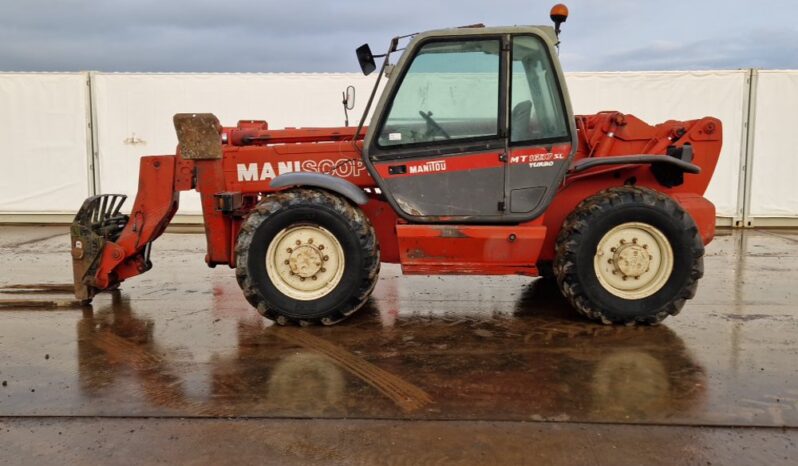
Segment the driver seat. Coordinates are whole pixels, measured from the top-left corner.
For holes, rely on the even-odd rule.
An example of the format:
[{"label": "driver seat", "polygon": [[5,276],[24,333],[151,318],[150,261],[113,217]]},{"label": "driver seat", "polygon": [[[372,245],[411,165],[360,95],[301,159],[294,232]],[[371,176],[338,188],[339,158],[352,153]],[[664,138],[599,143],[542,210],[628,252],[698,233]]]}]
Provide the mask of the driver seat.
[{"label": "driver seat", "polygon": [[531,127],[532,122],[531,118],[532,106],[531,100],[526,100],[516,104],[511,113],[511,123],[510,127],[511,131],[511,141],[524,141],[533,139],[533,131]]}]

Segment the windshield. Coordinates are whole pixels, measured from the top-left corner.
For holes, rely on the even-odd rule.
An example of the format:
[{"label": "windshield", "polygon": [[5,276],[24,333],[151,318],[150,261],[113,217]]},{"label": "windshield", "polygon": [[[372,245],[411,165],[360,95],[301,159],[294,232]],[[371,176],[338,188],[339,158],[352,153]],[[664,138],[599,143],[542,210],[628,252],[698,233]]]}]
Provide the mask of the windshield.
[{"label": "windshield", "polygon": [[500,39],[468,39],[433,41],[422,46],[410,65],[390,106],[387,117],[379,133],[378,144],[383,147],[429,143],[440,141],[494,137],[498,136],[499,95]]}]

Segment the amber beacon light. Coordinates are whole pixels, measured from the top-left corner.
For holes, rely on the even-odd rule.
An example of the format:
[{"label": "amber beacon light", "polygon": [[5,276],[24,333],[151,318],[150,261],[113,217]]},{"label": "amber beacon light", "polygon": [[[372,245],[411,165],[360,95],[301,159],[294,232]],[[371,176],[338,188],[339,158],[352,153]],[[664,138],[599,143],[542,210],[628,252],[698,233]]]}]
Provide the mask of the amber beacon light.
[{"label": "amber beacon light", "polygon": [[561,23],[566,22],[569,12],[567,6],[563,4],[555,4],[550,11],[550,19],[554,22],[555,26],[555,32],[559,37]]}]

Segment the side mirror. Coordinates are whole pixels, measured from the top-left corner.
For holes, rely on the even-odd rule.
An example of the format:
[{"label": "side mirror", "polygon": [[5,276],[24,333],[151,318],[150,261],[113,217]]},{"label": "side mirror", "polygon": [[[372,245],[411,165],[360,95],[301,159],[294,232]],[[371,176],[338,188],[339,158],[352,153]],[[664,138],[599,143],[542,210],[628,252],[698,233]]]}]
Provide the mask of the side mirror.
[{"label": "side mirror", "polygon": [[356,54],[359,64],[364,75],[368,75],[376,70],[376,65],[374,57],[368,44],[364,44],[356,49]]},{"label": "side mirror", "polygon": [[342,94],[343,99],[342,102],[344,108],[345,118],[345,126],[349,127],[349,120],[348,111],[353,109],[355,104],[355,87],[350,84]]},{"label": "side mirror", "polygon": [[350,110],[354,109],[355,103],[355,98],[356,90],[354,86],[350,85],[346,87],[346,91],[343,94],[343,104],[346,110]]}]

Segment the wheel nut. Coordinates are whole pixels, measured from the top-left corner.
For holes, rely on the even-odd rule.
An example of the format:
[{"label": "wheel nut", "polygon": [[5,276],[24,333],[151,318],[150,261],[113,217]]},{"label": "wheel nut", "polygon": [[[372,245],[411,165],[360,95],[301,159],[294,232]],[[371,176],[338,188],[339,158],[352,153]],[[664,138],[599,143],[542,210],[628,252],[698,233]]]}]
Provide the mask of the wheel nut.
[{"label": "wheel nut", "polygon": [[301,245],[301,241],[300,240],[296,240],[295,244],[298,246]]},{"label": "wheel nut", "polygon": [[289,263],[289,260],[285,260],[284,263],[285,265],[289,265],[290,261]]},{"label": "wheel nut", "polygon": [[622,280],[626,281],[628,277],[625,275],[623,277],[622,275]]},{"label": "wheel nut", "polygon": [[614,247],[613,247],[609,250],[613,253],[615,253],[617,249]]},{"label": "wheel nut", "polygon": [[621,245],[627,244],[626,243],[625,239],[621,239],[620,242]]},{"label": "wheel nut", "polygon": [[637,244],[638,240],[637,238],[633,238],[632,241],[634,244]]},{"label": "wheel nut", "polygon": [[287,253],[289,253],[289,254],[293,252],[292,248],[287,248]]},{"label": "wheel nut", "polygon": [[329,260],[329,256],[325,255],[323,258],[324,261],[328,261]]},{"label": "wheel nut", "polygon": [[324,249],[324,245],[322,244],[318,246],[318,248],[319,250],[323,250]]},{"label": "wheel nut", "polygon": [[611,264],[614,262],[613,259],[608,259],[608,263]]},{"label": "wheel nut", "polygon": [[325,271],[326,273],[326,268],[323,268],[323,266],[320,270],[320,272],[324,273]]},{"label": "wheel nut", "polygon": [[313,279],[311,280],[317,280],[317,276],[315,275],[314,274],[311,278]]},{"label": "wheel nut", "polygon": [[307,242],[309,243],[307,244],[312,244],[313,242],[313,238],[309,238]]},{"label": "wheel nut", "polygon": [[305,281],[305,277],[300,277],[301,282],[302,281]]},{"label": "wheel nut", "polygon": [[643,244],[642,246],[645,250],[646,248],[647,250],[648,246],[647,244]]}]

